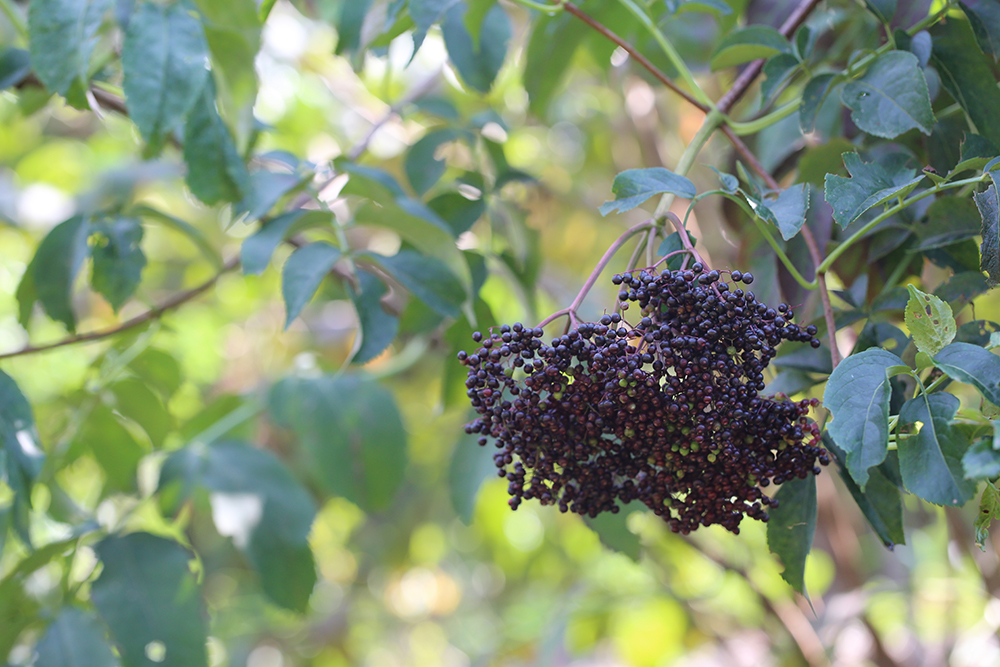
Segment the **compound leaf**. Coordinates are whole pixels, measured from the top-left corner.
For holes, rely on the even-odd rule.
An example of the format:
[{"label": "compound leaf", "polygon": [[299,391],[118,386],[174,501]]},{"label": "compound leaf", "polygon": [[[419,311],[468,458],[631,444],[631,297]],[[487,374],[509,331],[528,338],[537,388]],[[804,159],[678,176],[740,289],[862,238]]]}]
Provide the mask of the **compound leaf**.
[{"label": "compound leaf", "polygon": [[[91,600],[109,628],[125,667],[149,667],[155,663],[164,667],[207,667],[207,617],[200,595],[200,586],[190,567],[191,553],[176,542],[147,533],[134,533],[123,536],[111,535],[94,546],[103,567],[101,574],[91,587]],[[159,660],[153,661],[146,655],[151,645],[157,648]]]},{"label": "compound leaf", "polygon": [[935,121],[931,106],[926,81],[916,56],[906,51],[895,50],[879,55],[862,77],[845,85],[841,94],[842,102],[852,110],[852,119],[859,128],[871,135],[887,138],[893,138],[911,129],[917,128],[926,135],[930,135]]},{"label": "compound leaf", "polygon": [[770,551],[779,557],[784,566],[781,576],[795,590],[801,594],[806,595],[804,578],[805,562],[812,545],[815,532],[817,516],[816,476],[809,474],[804,478],[795,478],[782,484],[776,496],[779,503],[778,507],[769,510],[769,520],[767,524],[767,543]]},{"label": "compound leaf", "polygon": [[888,444],[889,401],[891,393],[888,371],[902,363],[898,356],[880,349],[868,349],[843,360],[831,374],[824,392],[824,404],[834,417],[828,426],[831,437],[845,453],[847,469],[863,491],[868,480],[868,469],[882,462],[886,456]]},{"label": "compound leaf", "polygon": [[323,242],[315,242],[296,249],[286,261],[282,273],[282,292],[286,307],[286,321],[286,329],[311,299],[326,276],[341,257],[340,249]]},{"label": "compound leaf", "polygon": [[929,502],[940,505],[960,506],[972,497],[976,487],[975,483],[965,479],[962,458],[969,446],[968,438],[958,429],[953,427],[951,423],[959,404],[959,398],[947,393],[936,393],[931,395],[923,394],[904,403],[899,414],[900,425],[921,423],[919,431],[908,437],[900,437],[898,444],[901,477],[907,490]]},{"label": "compound leaf", "polygon": [[612,190],[616,200],[603,203],[599,210],[603,216],[613,212],[622,213],[635,208],[657,194],[670,193],[689,199],[694,197],[697,192],[693,183],[688,179],[661,167],[626,170],[615,177]]},{"label": "compound leaf", "polygon": [[306,468],[327,491],[345,498],[369,512],[387,508],[400,486],[406,466],[406,433],[391,393],[373,380],[359,375],[343,375],[338,377],[302,378],[286,378],[277,383],[270,392],[269,407],[272,417],[278,424],[295,432],[302,447],[301,452]]}]

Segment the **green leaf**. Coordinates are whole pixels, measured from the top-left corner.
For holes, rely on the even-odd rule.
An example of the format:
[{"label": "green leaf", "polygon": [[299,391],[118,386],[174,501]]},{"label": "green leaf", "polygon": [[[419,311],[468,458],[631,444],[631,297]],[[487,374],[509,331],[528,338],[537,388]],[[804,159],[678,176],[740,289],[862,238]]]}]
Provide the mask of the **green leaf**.
[{"label": "green leaf", "polygon": [[[124,536],[108,536],[94,547],[104,568],[91,587],[92,602],[108,626],[117,647],[124,667],[207,667],[207,617],[200,595],[200,586],[190,567],[191,553],[178,543],[146,533],[134,533]],[[162,652],[162,660],[151,661],[147,656],[147,647],[154,643]]]},{"label": "green leaf", "polygon": [[235,213],[247,213],[247,220],[260,219],[268,213],[283,196],[292,191],[303,186],[311,177],[282,172],[272,171],[261,169],[250,174],[250,186],[246,197],[234,207]]},{"label": "green leaf", "polygon": [[286,306],[286,329],[315,294],[323,280],[342,256],[339,249],[325,242],[314,242],[296,249],[286,261],[282,273],[282,293]]},{"label": "green leaf", "polygon": [[929,502],[939,505],[961,506],[974,495],[976,484],[965,479],[962,458],[969,446],[967,437],[951,424],[959,404],[959,398],[947,393],[936,393],[931,395],[923,394],[904,403],[900,411],[899,420],[901,426],[918,422],[922,425],[917,433],[908,437],[900,437],[897,444],[902,480],[907,490]]},{"label": "green leaf", "polygon": [[129,115],[155,153],[161,145],[165,136],[179,126],[187,114],[194,106],[208,78],[206,64],[210,55],[201,22],[188,2],[181,0],[165,5],[149,2],[141,4],[130,19],[122,50],[123,83]]},{"label": "green leaf", "polygon": [[682,14],[686,12],[712,12],[722,16],[727,16],[733,14],[733,8],[722,0],[685,0],[677,9],[677,14]]},{"label": "green leaf", "polygon": [[147,348],[128,363],[128,368],[137,375],[145,383],[160,393],[161,397],[165,400],[169,400],[176,392],[184,382],[180,365],[172,355],[160,349],[154,348]]},{"label": "green leaf", "polygon": [[422,195],[434,185],[439,180],[446,170],[445,161],[434,157],[440,145],[458,139],[461,133],[452,127],[429,132],[413,145],[407,153],[405,160],[405,169],[409,182],[418,195]]},{"label": "green leaf", "polygon": [[935,122],[925,78],[916,56],[911,53],[897,50],[884,53],[876,59],[861,78],[846,84],[841,93],[842,102],[852,110],[852,119],[859,128],[871,135],[887,138],[893,138],[915,127],[930,136]]},{"label": "green leaf", "polygon": [[625,505],[618,505],[618,513],[602,512],[595,517],[585,516],[584,520],[590,528],[596,532],[602,544],[610,549],[624,554],[634,561],[638,562],[641,556],[641,543],[638,535],[628,529],[627,522],[629,515],[637,511],[644,511],[648,509],[642,502],[633,501]]},{"label": "green leaf", "polygon": [[91,246],[93,259],[92,282],[93,289],[105,297],[116,313],[120,310],[121,306],[133,295],[140,282],[142,271],[146,264],[146,258],[140,246],[143,235],[142,222],[135,218],[119,217],[111,220],[93,223],[92,230],[102,236],[100,240]]},{"label": "green leaf", "polygon": [[962,342],[950,343],[933,357],[934,365],[954,380],[974,386],[985,399],[996,405],[1000,405],[1000,357],[982,347]]},{"label": "green leaf", "polygon": [[974,527],[976,531],[976,544],[985,552],[985,543],[989,536],[989,526],[994,519],[1000,519],[1000,492],[992,482],[987,482],[981,497],[979,511],[976,519],[974,523]]},{"label": "green leaf", "polygon": [[13,492],[13,504],[8,518],[24,543],[30,545],[28,526],[28,509],[31,505],[31,494],[33,485],[40,475],[45,459],[31,406],[13,379],[0,370],[0,477]]},{"label": "green leaf", "polygon": [[992,422],[994,434],[988,437],[980,439],[970,447],[962,458],[962,463],[965,479],[976,481],[981,480],[991,480],[1000,477],[1000,423],[995,420]]},{"label": "green leaf", "polygon": [[922,173],[915,176],[916,170],[904,168],[901,164],[890,164],[886,166],[873,162],[869,163],[863,162],[857,153],[852,152],[843,154],[844,163],[852,177],[846,178],[828,173],[825,179],[825,198],[832,207],[834,220],[844,229],[861,216],[865,211],[899,197],[904,197],[925,177]]},{"label": "green leaf", "polygon": [[978,43],[983,52],[997,58],[1000,54],[1000,4],[993,0],[973,0],[969,2],[959,2],[960,6],[966,15],[972,28]]},{"label": "green leaf", "polygon": [[[681,251],[684,247],[679,232],[673,232],[665,237],[661,243],[656,254],[662,257],[674,252]],[[679,269],[683,262],[685,256],[677,255],[667,260],[666,265],[673,270]],[[697,239],[688,232],[688,238],[693,248],[697,243]]]},{"label": "green leaf", "polygon": [[935,200],[926,211],[926,220],[913,225],[919,239],[915,250],[923,250],[943,247],[980,235],[981,219],[974,202],[966,198],[946,196]]},{"label": "green leaf", "polygon": [[25,326],[33,304],[37,299],[51,318],[64,323],[71,332],[75,332],[76,321],[71,302],[73,284],[90,251],[87,240],[91,230],[89,221],[85,217],[78,215],[54,227],[39,245],[22,279],[22,286],[27,286],[22,293],[22,287],[18,287],[18,298],[21,311],[21,321]]},{"label": "green leaf", "polygon": [[710,166],[711,169],[716,172],[719,178],[721,187],[724,192],[731,194],[735,193],[739,188],[739,181],[736,176],[728,173],[722,172],[715,168]]},{"label": "green leaf", "polygon": [[891,393],[888,371],[902,363],[898,356],[880,349],[869,349],[848,357],[839,364],[830,376],[824,392],[824,405],[831,413],[832,419],[828,427],[831,437],[846,454],[847,469],[863,491],[868,480],[868,469],[885,460],[888,444],[889,401]]},{"label": "green leaf", "polygon": [[896,12],[897,6],[897,0],[865,0],[865,6],[884,24],[888,26]]},{"label": "green leaf", "polygon": [[454,446],[449,467],[449,488],[452,507],[463,523],[467,525],[471,524],[479,490],[484,482],[497,476],[497,468],[493,459],[494,449],[488,445],[480,446],[477,442],[479,435],[463,435]]},{"label": "green leaf", "polygon": [[904,320],[918,350],[933,356],[954,340],[957,328],[951,307],[936,296],[924,293],[911,285],[907,285],[910,297],[904,310]]},{"label": "green leaf", "polygon": [[461,283],[444,264],[435,258],[409,250],[403,250],[393,256],[385,257],[371,252],[365,255],[377,263],[402,285],[435,312],[446,317],[458,317],[461,305],[466,301],[466,293]]},{"label": "green leaf", "polygon": [[538,17],[532,28],[525,53],[525,65],[523,75],[523,84],[529,100],[529,109],[536,117],[544,118],[552,99],[559,90],[579,45],[588,34],[589,26],[565,12],[561,12],[553,17]]},{"label": "green leaf", "polygon": [[930,31],[933,42],[933,52],[931,63],[940,75],[942,85],[962,107],[979,133],[996,147],[1000,147],[1000,126],[995,121],[996,109],[1000,108],[1000,91],[996,87],[989,61],[975,44],[975,36],[967,22],[959,20],[950,20],[937,23]]},{"label": "green leaf", "polygon": [[105,631],[96,616],[75,607],[66,606],[62,609],[57,617],[48,627],[36,646],[37,657],[34,663],[37,667],[117,667],[118,663],[106,638]]},{"label": "green leaf", "polygon": [[427,206],[446,222],[450,228],[453,235],[458,236],[471,228],[486,211],[486,204],[484,199],[471,200],[458,193],[450,192],[438,196],[428,202]]},{"label": "green leaf", "polygon": [[29,52],[23,49],[11,47],[0,49],[0,91],[4,90],[19,83],[28,75],[31,70],[31,64]]},{"label": "green leaf", "polygon": [[722,39],[711,58],[711,67],[713,71],[733,66],[763,58],[769,58],[780,53],[791,53],[791,48],[787,40],[782,34],[772,27],[763,25],[753,25],[733,30]]},{"label": "green leaf", "polygon": [[338,39],[335,52],[338,56],[345,53],[352,54],[356,53],[362,46],[361,38],[364,21],[373,0],[354,0],[339,3],[338,12],[335,23]]},{"label": "green leaf", "polygon": [[[469,34],[473,40],[474,46],[478,47],[480,36],[482,32],[483,24],[489,11],[497,2],[497,0],[464,0],[467,7],[464,19],[465,26]],[[411,13],[412,11],[412,2],[411,4]]]},{"label": "green leaf", "polygon": [[387,312],[380,301],[388,290],[379,278],[359,268],[356,273],[358,288],[349,285],[349,292],[359,318],[358,340],[355,344],[356,349],[351,361],[356,364],[364,364],[381,354],[394,340],[399,328],[399,318]]},{"label": "green leaf", "polygon": [[782,238],[787,241],[791,239],[797,235],[805,223],[809,205],[809,184],[794,185],[782,191],[776,200],[765,200],[765,204],[773,215]]},{"label": "green leaf", "polygon": [[205,204],[212,205],[221,201],[238,202],[250,195],[251,180],[248,169],[237,151],[232,135],[216,109],[215,88],[210,81],[202,90],[188,117],[184,130],[183,154],[187,167],[186,182],[192,193]]},{"label": "green leaf", "polygon": [[767,60],[763,68],[765,79],[761,85],[761,99],[766,102],[770,100],[775,91],[797,71],[800,63],[798,58],[790,53],[780,53]]},{"label": "green leaf", "polygon": [[146,205],[140,205],[130,209],[130,214],[153,219],[187,236],[197,247],[204,257],[210,261],[215,268],[221,268],[223,263],[221,258],[215,248],[203,233],[198,229],[185,221]]},{"label": "green leaf", "polygon": [[97,41],[96,36],[105,14],[112,6],[112,0],[32,0],[28,9],[29,45],[32,69],[47,89],[65,96],[74,82],[87,80],[90,57]]},{"label": "green leaf", "polygon": [[[846,454],[835,444],[828,432],[823,434],[823,444],[837,459],[839,473],[842,480],[875,533],[886,547],[891,550],[898,544],[905,544],[902,517],[902,501],[899,487],[882,470],[893,463],[894,452],[889,453],[885,462],[868,470],[869,478],[864,491],[859,488],[846,469]],[[894,465],[898,469],[898,460]]]},{"label": "green leaf", "polygon": [[[261,44],[261,30],[263,19],[259,17],[258,4],[255,0],[194,0],[201,12],[204,31],[213,60],[213,68],[220,84],[220,99],[225,100],[222,106],[233,112],[244,109],[254,103],[258,90],[255,60]],[[269,11],[261,4],[260,11],[265,12]]]},{"label": "green leaf", "polygon": [[478,44],[474,44],[464,22],[465,8],[464,3],[455,3],[447,10],[441,28],[449,58],[466,85],[482,93],[488,93],[504,62],[512,32],[510,21],[504,9],[498,3],[490,7],[483,19]]},{"label": "green leaf", "polygon": [[825,100],[838,80],[838,75],[831,73],[824,73],[815,76],[807,83],[803,91],[799,111],[799,122],[801,131],[805,134],[811,133],[815,128],[816,117]]},{"label": "green leaf", "polygon": [[795,478],[782,484],[776,496],[779,506],[768,511],[767,540],[769,550],[781,559],[784,569],[780,576],[800,594],[806,595],[804,577],[805,563],[813,541],[816,526],[817,510],[816,483],[814,475],[808,474],[804,479]]},{"label": "green leaf", "polygon": [[437,23],[448,9],[455,4],[460,4],[458,0],[410,0],[408,6],[409,13],[412,18],[417,29],[424,32],[428,31],[433,25]]},{"label": "green leaf", "polygon": [[998,204],[997,187],[994,183],[984,193],[974,193],[973,197],[982,219],[981,233],[982,241],[980,248],[980,269],[988,274],[987,283],[988,287],[996,287],[1000,282],[1000,204]]},{"label": "green leaf", "polygon": [[116,411],[138,424],[146,433],[154,447],[160,447],[167,435],[174,428],[174,420],[160,398],[144,382],[134,377],[127,377],[108,386],[114,396]]},{"label": "green leaf", "polygon": [[139,443],[110,408],[99,403],[90,413],[76,435],[73,445],[85,447],[93,456],[105,475],[104,492],[117,492],[130,493],[136,491],[136,472],[140,461],[148,452],[148,448]]},{"label": "green leaf", "polygon": [[612,212],[622,213],[637,207],[653,196],[665,193],[671,193],[684,198],[691,199],[697,194],[694,184],[688,179],[661,167],[627,170],[620,173],[615,177],[612,190],[616,200],[605,202],[599,209],[604,216]]},{"label": "green leaf", "polygon": [[238,441],[220,441],[207,446],[195,444],[176,451],[165,461],[160,474],[160,489],[176,486],[181,488],[180,501],[197,486],[209,490],[214,522],[220,534],[232,538],[236,547],[246,554],[259,577],[265,594],[278,605],[299,612],[305,611],[317,578],[308,536],[317,512],[312,500],[302,486],[273,454]]},{"label": "green leaf", "polygon": [[406,433],[392,394],[373,380],[357,375],[342,375],[337,377],[303,378],[285,378],[272,387],[269,399],[270,414],[278,424],[295,432],[301,444],[305,468],[329,492],[343,497],[367,511],[379,511],[387,508],[400,488],[407,462]]},{"label": "green leaf", "polygon": [[245,275],[258,275],[266,269],[275,250],[281,242],[296,232],[309,228],[329,226],[333,215],[325,211],[310,211],[298,209],[265,221],[255,233],[244,240],[241,249],[241,266]]}]

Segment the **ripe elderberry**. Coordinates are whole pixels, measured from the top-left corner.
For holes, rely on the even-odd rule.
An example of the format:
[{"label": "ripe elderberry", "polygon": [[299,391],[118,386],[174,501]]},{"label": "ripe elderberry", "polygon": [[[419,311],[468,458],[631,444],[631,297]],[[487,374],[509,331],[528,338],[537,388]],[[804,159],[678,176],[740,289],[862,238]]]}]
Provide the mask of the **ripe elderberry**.
[{"label": "ripe elderberry", "polygon": [[[783,396],[765,397],[758,394],[764,387],[763,373],[783,339],[817,346],[816,329],[792,323],[792,308],[782,303],[776,311],[758,302],[752,293],[730,288],[720,274],[698,264],[687,270],[615,275],[623,305],[634,304],[640,309],[638,325],[632,326],[617,313],[603,316],[598,323],[585,323],[544,345],[542,329],[514,324],[488,336],[473,334],[480,349],[457,356],[468,369],[467,394],[479,417],[465,427],[468,433],[480,434],[479,444],[495,441],[497,473],[508,480],[512,509],[529,498],[592,518],[602,511],[618,512],[618,502],[642,501],[676,532],[687,533],[702,525],[718,524],[737,534],[744,515],[767,521],[766,507],[776,503],[761,490],[770,485],[817,473],[830,459],[819,445],[819,427],[806,416],[817,400],[793,402]],[[752,283],[752,274],[732,271],[732,282]]]}]

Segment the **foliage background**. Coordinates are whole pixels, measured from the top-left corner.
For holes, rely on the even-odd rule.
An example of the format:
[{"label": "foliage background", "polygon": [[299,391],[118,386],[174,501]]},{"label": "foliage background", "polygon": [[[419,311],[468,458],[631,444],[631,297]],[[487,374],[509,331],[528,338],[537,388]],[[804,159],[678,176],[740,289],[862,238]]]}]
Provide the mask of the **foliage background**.
[{"label": "foliage background", "polygon": [[[281,270],[296,245],[280,244],[259,276],[228,270],[184,306],[116,336],[0,360],[30,402],[47,457],[32,491],[29,530],[35,553],[17,533],[12,486],[0,484],[0,657],[11,665],[60,664],[49,652],[57,629],[77,643],[107,632],[93,614],[124,602],[101,590],[102,557],[122,544],[98,540],[110,533],[153,532],[197,553],[192,576],[182,553],[161,543],[128,546],[156,555],[146,582],[166,577],[195,586],[205,612],[166,605],[167,626],[185,614],[206,615],[210,665],[587,665],[1000,664],[1000,578],[994,533],[984,554],[973,546],[974,507],[942,509],[905,497],[906,544],[885,551],[831,469],[819,477],[819,524],[805,573],[811,604],[789,590],[767,549],[764,526],[747,520],[739,537],[711,527],[682,539],[645,512],[633,513],[623,525],[598,526],[530,503],[510,513],[503,482],[460,427],[469,417],[453,360],[469,331],[395,288],[390,298],[400,330],[387,350],[360,367],[348,367],[358,328],[351,292],[343,280],[328,280],[287,329]],[[580,26],[580,48],[531,56],[531,40],[569,15],[547,20],[517,4],[495,4],[480,49],[510,28],[510,44],[492,86],[469,87],[469,72],[450,63],[441,28],[431,27],[412,61],[412,34],[381,38],[375,15],[401,3],[376,2],[363,24],[353,12],[369,2],[274,3],[263,25],[251,0],[203,0],[196,3],[208,32],[220,110],[241,152],[253,143],[254,165],[280,174],[254,184],[286,189],[275,211],[319,198],[335,215],[293,237],[393,255],[402,240],[377,210],[370,225],[346,226],[358,201],[338,196],[336,157],[382,167],[417,196],[437,157],[447,160],[429,194],[483,192],[486,213],[457,244],[482,253],[486,268],[479,325],[535,321],[570,302],[602,253],[643,211],[603,219],[596,211],[625,169],[674,165],[705,116],[661,87],[611,43]],[[162,153],[142,160],[143,136],[103,97],[82,98],[67,83],[66,100],[23,78],[5,53],[3,84],[19,84],[0,95],[0,354],[29,344],[15,295],[42,236],[77,212],[157,209],[194,228],[144,213],[142,281],[118,314],[100,294],[78,286],[71,297],[78,332],[101,331],[210,280],[258,227],[255,216],[240,218],[239,202],[205,206],[185,184],[184,155],[166,134]],[[815,317],[819,302],[794,289],[749,221],[714,197],[699,204],[688,226],[713,267],[753,270],[757,295],[776,304],[785,288]],[[821,110],[816,133],[804,138],[794,116],[750,138],[764,168],[803,180],[805,157],[840,173],[839,155],[861,140],[837,103]],[[707,68],[715,42],[738,21],[779,24],[789,3],[731,1],[734,11],[685,12],[662,23],[713,100],[729,89],[737,70]],[[881,24],[860,4],[832,0],[820,6],[809,23],[827,32],[826,57],[842,64],[854,49],[876,47],[884,38]],[[272,521],[268,539],[291,550],[274,556],[239,541],[248,493],[283,506],[309,528],[306,550]],[[307,442],[345,430],[373,445],[382,459],[364,462],[359,489],[336,477],[340,462],[310,463]],[[182,479],[202,462],[182,459],[195,442],[247,442],[283,460],[285,468],[233,446],[192,495],[156,490],[171,469]],[[120,84],[121,29],[105,20],[87,74],[107,96]],[[719,137],[703,150],[690,176],[701,192],[718,186],[709,165],[734,172],[730,146]],[[581,3],[654,58],[649,40],[615,3]],[[864,254],[845,257],[831,287],[849,287],[844,299],[867,300]],[[67,327],[36,312],[30,321],[31,344],[61,340]],[[4,1],[3,44],[27,48],[16,26],[26,7]],[[599,282],[580,314],[598,318],[616,296],[609,282]],[[420,138],[439,129],[469,137],[413,157]],[[112,656],[88,644],[101,664],[157,662],[156,646],[144,645],[145,657]],[[926,2],[899,2],[898,22],[940,10]],[[1000,321],[995,295],[976,296],[976,318]],[[951,271],[927,262],[917,273],[921,285],[938,285]],[[857,331],[845,328],[838,346],[849,353]],[[257,477],[224,474],[257,463]],[[468,2],[455,7],[484,12],[492,3]],[[396,318],[388,317],[376,327],[391,334]],[[139,10],[119,1],[115,13]],[[378,38],[374,51],[355,47]]]}]

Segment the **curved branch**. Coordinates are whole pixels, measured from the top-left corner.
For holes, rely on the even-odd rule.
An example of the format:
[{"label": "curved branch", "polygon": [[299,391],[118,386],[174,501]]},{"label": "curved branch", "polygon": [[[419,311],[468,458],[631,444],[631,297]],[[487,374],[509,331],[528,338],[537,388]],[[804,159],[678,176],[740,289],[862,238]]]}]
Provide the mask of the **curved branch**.
[{"label": "curved branch", "polygon": [[123,332],[160,318],[168,312],[192,300],[212,287],[225,274],[237,268],[240,263],[238,256],[227,261],[219,271],[207,280],[193,288],[174,295],[159,305],[116,326],[111,328],[67,337],[55,342],[36,346],[28,345],[18,350],[0,354],[0,359],[10,358],[38,353],[74,344],[95,341],[111,337]]}]

